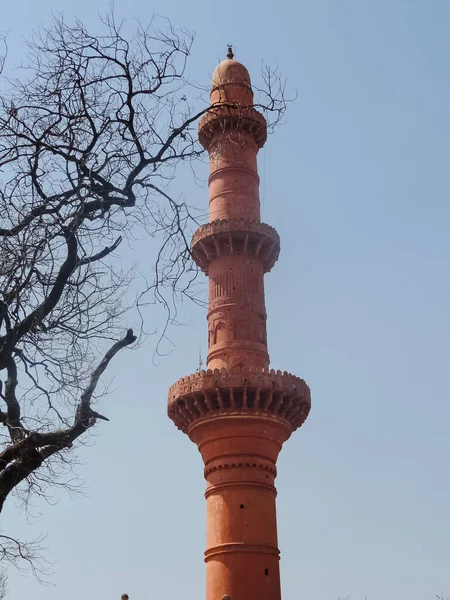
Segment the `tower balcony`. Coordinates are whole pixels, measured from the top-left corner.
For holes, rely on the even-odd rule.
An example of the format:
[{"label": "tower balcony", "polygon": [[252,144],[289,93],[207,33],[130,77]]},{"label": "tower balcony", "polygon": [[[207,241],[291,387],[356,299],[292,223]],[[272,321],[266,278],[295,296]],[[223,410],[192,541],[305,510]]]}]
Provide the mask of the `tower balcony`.
[{"label": "tower balcony", "polygon": [[179,429],[188,434],[193,425],[212,418],[243,415],[262,417],[262,424],[265,416],[278,420],[287,425],[292,433],[303,424],[309,413],[311,405],[309,386],[303,380],[286,372],[272,370],[242,367],[235,367],[230,370],[222,369],[203,371],[184,377],[170,387],[168,399],[168,415]]},{"label": "tower balcony", "polygon": [[258,148],[263,146],[267,138],[267,125],[264,116],[252,106],[243,106],[236,102],[226,104],[219,103],[217,106],[213,106],[201,119],[199,123],[199,140],[201,144],[206,150],[210,149],[212,143],[228,132],[243,130],[252,136]]},{"label": "tower balcony", "polygon": [[201,226],[194,234],[191,245],[192,256],[197,265],[207,275],[209,271],[209,266],[212,261],[223,256],[238,255],[249,255],[262,261],[265,273],[270,271],[279,257],[280,247],[279,235],[274,228],[264,223],[242,219],[230,219],[228,220],[218,220]]}]

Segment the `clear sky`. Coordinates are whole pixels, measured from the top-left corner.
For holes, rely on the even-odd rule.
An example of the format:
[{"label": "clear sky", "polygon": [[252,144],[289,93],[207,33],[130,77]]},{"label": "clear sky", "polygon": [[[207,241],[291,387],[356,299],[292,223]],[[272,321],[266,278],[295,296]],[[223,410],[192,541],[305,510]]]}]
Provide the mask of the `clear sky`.
[{"label": "clear sky", "polygon": [[[286,124],[271,136],[260,158],[264,220],[277,228],[283,242],[280,260],[266,279],[269,348],[272,366],[304,377],[311,387],[313,406],[308,422],[286,444],[279,461],[278,512],[284,600],[332,600],[349,594],[353,600],[432,600],[436,594],[450,595],[450,397],[449,159],[450,143],[450,4],[445,0],[226,0],[116,1],[117,14],[147,21],[154,10],[197,33],[189,72],[204,85],[230,42],[256,80],[261,60],[279,64],[299,98],[289,111]],[[205,526],[202,463],[196,448],[165,416],[168,385],[197,368],[199,344],[206,351],[206,323],[204,310],[186,303],[182,310],[190,324],[170,332],[177,350],[153,366],[155,336],[136,352],[124,351],[114,362],[113,392],[100,408],[112,421],[98,426],[92,444],[81,453],[88,497],[72,499],[61,493],[57,505],[36,504],[30,525],[10,501],[4,512],[2,528],[25,538],[47,532],[48,558],[54,561],[53,587],[41,587],[32,577],[10,572],[10,598],[41,600],[118,600],[125,590],[132,600],[171,599],[197,600],[204,596],[204,562]],[[93,26],[98,10],[107,9],[105,0],[2,0],[1,27],[10,30],[10,59],[17,64],[25,50],[20,38],[58,9]],[[172,189],[200,208],[207,206],[207,189],[180,177]],[[150,313],[149,328],[161,326],[161,313]],[[151,257],[141,260],[141,271],[151,274]],[[199,175],[205,180],[207,166],[199,164]]]}]

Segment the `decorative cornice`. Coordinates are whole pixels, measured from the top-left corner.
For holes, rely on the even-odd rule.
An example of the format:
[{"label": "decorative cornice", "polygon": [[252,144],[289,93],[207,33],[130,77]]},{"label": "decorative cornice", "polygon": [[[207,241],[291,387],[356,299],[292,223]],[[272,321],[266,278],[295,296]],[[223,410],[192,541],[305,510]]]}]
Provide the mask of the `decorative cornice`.
[{"label": "decorative cornice", "polygon": [[201,118],[199,125],[199,141],[206,150],[209,150],[212,142],[221,138],[222,136],[237,130],[244,130],[253,137],[258,148],[263,146],[267,138],[267,125],[264,116],[251,106],[229,105],[224,105],[215,106]]},{"label": "decorative cornice", "polygon": [[168,413],[178,428],[187,433],[194,424],[204,420],[225,416],[246,415],[270,417],[280,419],[288,424],[289,428],[293,431],[302,425],[309,413],[311,404],[309,388],[303,380],[286,372],[272,370],[235,367],[229,371],[225,369],[201,371],[181,379],[169,388]]},{"label": "decorative cornice", "polygon": [[211,261],[222,256],[235,255],[249,255],[259,259],[263,262],[264,272],[269,272],[279,257],[280,247],[280,237],[274,228],[264,223],[245,219],[223,219],[213,221],[202,226],[194,233],[191,245],[193,258],[201,270],[208,274]]}]

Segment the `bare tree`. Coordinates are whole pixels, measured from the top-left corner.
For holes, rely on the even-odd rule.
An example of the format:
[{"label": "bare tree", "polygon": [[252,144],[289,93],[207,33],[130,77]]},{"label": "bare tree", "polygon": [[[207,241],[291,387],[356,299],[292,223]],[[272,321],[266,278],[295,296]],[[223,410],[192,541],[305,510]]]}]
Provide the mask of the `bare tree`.
[{"label": "bare tree", "polygon": [[7,594],[7,576],[6,571],[1,571],[0,574],[0,600],[4,600],[6,598]]},{"label": "bare tree", "polygon": [[[109,420],[95,409],[100,378],[117,352],[135,343],[136,335],[125,326],[126,313],[136,303],[125,293],[134,273],[122,268],[116,252],[123,239],[132,239],[138,229],[161,241],[155,257],[155,281],[148,287],[169,310],[173,294],[188,294],[194,275],[185,231],[193,218],[185,202],[172,199],[168,189],[178,164],[202,156],[194,125],[201,115],[214,108],[198,98],[190,103],[187,92],[196,91],[185,74],[193,38],[189,31],[177,30],[166,20],[161,28],[155,20],[147,29],[137,24],[130,37],[125,34],[126,25],[116,23],[113,14],[101,19],[102,35],[91,35],[80,21],[70,25],[58,17],[49,28],[38,31],[29,43],[28,65],[17,79],[4,79],[0,97],[0,389],[0,425],[0,512],[11,493],[17,495],[26,505],[34,495],[46,495],[55,484],[71,488],[70,470],[74,462],[73,447],[81,442],[85,433],[99,420]],[[281,79],[266,71],[267,100],[260,104],[279,119],[285,108]],[[4,535],[11,562],[21,558],[33,562],[36,546],[26,546]],[[231,105],[230,112],[245,109]]]}]

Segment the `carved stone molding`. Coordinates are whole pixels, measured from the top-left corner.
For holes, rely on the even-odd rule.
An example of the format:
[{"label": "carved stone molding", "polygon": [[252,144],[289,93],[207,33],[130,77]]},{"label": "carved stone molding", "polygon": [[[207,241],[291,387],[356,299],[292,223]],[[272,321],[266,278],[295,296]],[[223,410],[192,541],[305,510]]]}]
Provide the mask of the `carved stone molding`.
[{"label": "carved stone molding", "polygon": [[210,466],[206,466],[204,472],[205,478],[213,472],[224,469],[241,468],[254,468],[261,469],[267,471],[276,477],[277,473],[276,466],[265,461],[255,460],[257,461],[235,462],[219,462]]},{"label": "carved stone molding", "polygon": [[273,546],[260,544],[251,544],[242,542],[240,543],[227,543],[208,548],[205,552],[205,562],[207,562],[225,554],[234,554],[238,553],[241,554],[245,553],[258,554],[265,554],[272,555],[279,559],[280,553],[279,549]]}]

